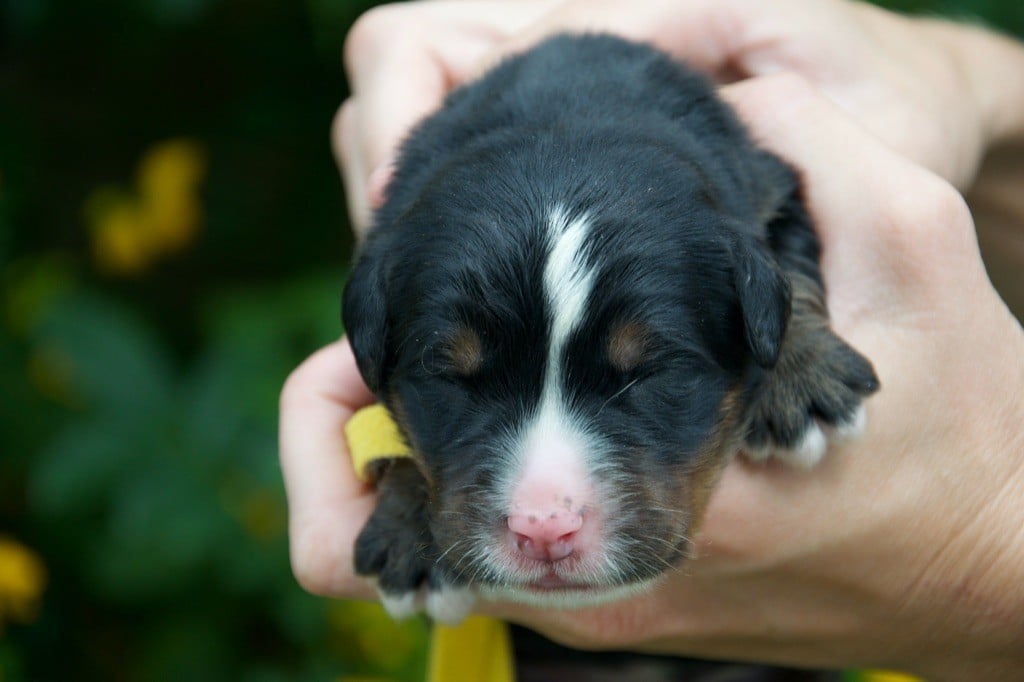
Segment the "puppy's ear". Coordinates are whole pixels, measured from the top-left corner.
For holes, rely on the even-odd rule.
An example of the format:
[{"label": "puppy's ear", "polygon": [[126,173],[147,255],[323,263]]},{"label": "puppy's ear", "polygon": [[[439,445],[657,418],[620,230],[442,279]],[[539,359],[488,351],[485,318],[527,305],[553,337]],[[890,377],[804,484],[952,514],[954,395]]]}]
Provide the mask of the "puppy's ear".
[{"label": "puppy's ear", "polygon": [[384,251],[379,243],[369,242],[360,254],[344,289],[342,308],[343,325],[351,343],[360,373],[367,385],[376,395],[384,389],[388,359],[388,321],[386,301],[386,267]]},{"label": "puppy's ear", "polygon": [[789,280],[763,247],[746,237],[738,236],[732,243],[733,277],[742,315],[747,343],[756,362],[764,368],[771,368],[776,364],[791,312],[791,288]]}]

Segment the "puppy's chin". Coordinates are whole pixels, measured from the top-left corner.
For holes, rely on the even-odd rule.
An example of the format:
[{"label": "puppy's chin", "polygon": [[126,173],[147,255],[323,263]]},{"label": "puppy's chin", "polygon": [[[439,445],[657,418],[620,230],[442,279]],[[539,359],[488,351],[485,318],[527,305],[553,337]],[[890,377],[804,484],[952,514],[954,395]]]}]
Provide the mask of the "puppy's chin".
[{"label": "puppy's chin", "polygon": [[503,601],[544,608],[564,610],[573,610],[599,606],[636,596],[649,591],[661,580],[661,576],[623,585],[608,586],[598,585],[546,585],[542,584],[502,586],[479,586],[479,592],[482,597],[490,601]]}]

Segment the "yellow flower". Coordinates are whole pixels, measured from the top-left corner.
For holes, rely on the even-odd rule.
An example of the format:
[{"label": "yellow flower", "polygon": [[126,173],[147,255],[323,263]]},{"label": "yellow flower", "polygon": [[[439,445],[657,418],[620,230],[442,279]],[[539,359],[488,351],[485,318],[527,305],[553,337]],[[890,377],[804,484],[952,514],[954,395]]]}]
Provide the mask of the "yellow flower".
[{"label": "yellow flower", "polygon": [[185,139],[178,139],[165,142],[152,148],[140,162],[137,178],[141,201],[142,217],[147,223],[146,228],[152,239],[154,248],[169,253],[179,251],[192,242],[201,221],[201,209],[198,198],[198,188],[205,173],[206,157],[204,150],[198,143]]},{"label": "yellow flower", "polygon": [[102,186],[93,191],[85,202],[84,213],[90,228],[94,260],[101,270],[114,274],[128,276],[140,274],[161,257],[181,251],[194,241],[202,221],[202,210],[198,192],[206,170],[206,152],[198,142],[184,137],[165,141],[150,148],[140,161],[136,176],[136,193],[128,193],[116,187]]},{"label": "yellow flower", "polygon": [[0,630],[6,621],[29,622],[34,619],[40,598],[46,582],[46,572],[42,561],[36,553],[11,538],[0,537]]},{"label": "yellow flower", "polygon": [[143,222],[137,201],[132,197],[116,189],[101,188],[93,192],[86,204],[86,213],[92,228],[92,247],[94,259],[98,267],[103,271],[122,275],[132,275],[140,273],[148,267],[156,254],[150,243],[150,238],[143,226]]}]

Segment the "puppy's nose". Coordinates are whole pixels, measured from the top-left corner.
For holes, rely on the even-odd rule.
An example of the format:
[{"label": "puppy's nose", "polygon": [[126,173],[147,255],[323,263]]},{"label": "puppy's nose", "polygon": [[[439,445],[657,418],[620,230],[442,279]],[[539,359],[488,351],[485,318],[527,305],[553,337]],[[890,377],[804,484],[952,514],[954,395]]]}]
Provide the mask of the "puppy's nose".
[{"label": "puppy's nose", "polygon": [[581,514],[563,509],[556,509],[516,513],[508,516],[508,524],[516,549],[528,558],[541,561],[554,562],[564,559],[573,553],[573,542],[577,533],[583,526],[584,520]]}]

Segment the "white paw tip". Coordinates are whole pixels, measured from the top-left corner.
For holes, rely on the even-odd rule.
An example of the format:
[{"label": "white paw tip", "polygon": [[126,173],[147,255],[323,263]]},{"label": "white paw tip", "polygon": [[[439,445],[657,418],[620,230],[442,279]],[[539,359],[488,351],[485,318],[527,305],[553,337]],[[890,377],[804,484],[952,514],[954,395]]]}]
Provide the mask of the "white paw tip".
[{"label": "white paw tip", "polygon": [[816,423],[812,423],[792,450],[783,450],[778,453],[780,459],[792,466],[804,469],[811,469],[820,462],[826,453],[828,442],[826,435]]},{"label": "white paw tip", "polygon": [[417,602],[417,591],[409,591],[401,593],[391,593],[379,591],[380,599],[385,609],[392,618],[396,620],[402,620],[410,617],[414,615],[420,610],[420,606]]},{"label": "white paw tip", "polygon": [[473,590],[466,588],[442,587],[441,589],[429,592],[426,599],[426,610],[429,616],[436,621],[446,624],[453,625],[459,624],[470,612],[476,600]]},{"label": "white paw tip", "polygon": [[838,440],[850,440],[858,437],[864,432],[867,422],[867,418],[866,407],[861,403],[848,420],[837,424],[835,428],[835,435]]}]

